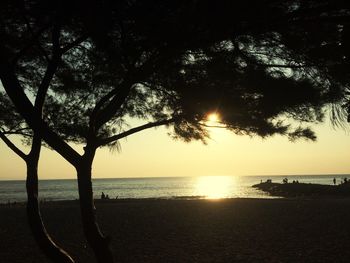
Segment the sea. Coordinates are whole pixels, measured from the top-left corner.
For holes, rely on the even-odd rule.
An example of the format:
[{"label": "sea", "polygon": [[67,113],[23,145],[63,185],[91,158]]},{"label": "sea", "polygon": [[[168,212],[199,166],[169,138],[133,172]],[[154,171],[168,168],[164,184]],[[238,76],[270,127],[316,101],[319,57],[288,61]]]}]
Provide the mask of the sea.
[{"label": "sea", "polygon": [[[94,198],[100,199],[102,192],[111,199],[141,199],[145,198],[166,199],[208,199],[231,198],[276,198],[251,186],[270,179],[274,182],[281,182],[286,177],[289,182],[296,181],[303,183],[323,184],[328,185],[332,184],[335,177],[338,185],[345,177],[350,178],[350,175],[284,175],[282,176],[209,176],[187,177],[160,177],[138,178],[121,178],[99,179],[93,179]],[[39,180],[39,199],[42,201],[67,200],[72,200],[79,199],[76,179],[62,179],[58,180]],[[0,182],[0,203],[24,202],[26,199],[25,180],[5,180]]]}]

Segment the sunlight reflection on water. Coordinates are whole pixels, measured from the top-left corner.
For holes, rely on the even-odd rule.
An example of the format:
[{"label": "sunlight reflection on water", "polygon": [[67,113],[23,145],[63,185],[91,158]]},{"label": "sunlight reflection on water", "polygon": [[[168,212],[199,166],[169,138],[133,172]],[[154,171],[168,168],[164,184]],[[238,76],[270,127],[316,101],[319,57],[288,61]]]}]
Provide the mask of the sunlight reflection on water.
[{"label": "sunlight reflection on water", "polygon": [[236,178],[231,176],[202,176],[197,178],[197,180],[194,191],[194,195],[206,197],[204,198],[209,199],[215,199],[226,198],[232,195],[232,190],[236,189],[235,188],[236,182]]}]

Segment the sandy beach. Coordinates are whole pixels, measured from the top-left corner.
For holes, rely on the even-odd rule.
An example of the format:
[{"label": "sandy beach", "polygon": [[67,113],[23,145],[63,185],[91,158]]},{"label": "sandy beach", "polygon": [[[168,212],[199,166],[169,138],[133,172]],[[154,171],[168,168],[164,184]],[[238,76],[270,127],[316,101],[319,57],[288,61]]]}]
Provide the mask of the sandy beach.
[{"label": "sandy beach", "polygon": [[[211,201],[207,200],[97,200],[98,217],[103,230],[113,237],[112,245],[117,262],[315,262],[350,262],[350,199],[335,198],[331,199],[319,199],[232,199]],[[25,207],[20,204],[8,206],[0,205],[0,262],[48,262],[41,254],[31,236],[26,222]],[[78,201],[66,201],[64,202],[47,202],[42,205],[43,216],[49,231],[57,241],[73,255],[77,262],[94,262],[92,252],[87,246],[81,230]]]}]

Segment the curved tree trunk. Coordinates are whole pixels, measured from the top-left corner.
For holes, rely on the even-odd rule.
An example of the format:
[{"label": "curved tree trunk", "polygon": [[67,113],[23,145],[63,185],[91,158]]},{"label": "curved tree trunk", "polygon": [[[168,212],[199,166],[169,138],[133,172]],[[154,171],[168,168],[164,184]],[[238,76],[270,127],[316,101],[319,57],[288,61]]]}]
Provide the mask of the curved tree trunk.
[{"label": "curved tree trunk", "polygon": [[99,263],[114,263],[113,255],[109,245],[110,243],[110,238],[104,236],[102,233],[96,220],[96,209],[94,204],[93,195],[92,183],[91,178],[91,165],[92,161],[87,161],[84,157],[83,160],[76,169],[77,169],[78,183],[80,202],[81,213],[84,232],[88,242],[95,254],[96,260]]},{"label": "curved tree trunk", "polygon": [[42,251],[52,262],[57,263],[74,263],[74,261],[67,252],[62,249],[55,243],[47,232],[47,231],[42,220],[39,204],[38,197],[38,163],[40,152],[41,140],[34,135],[31,152],[30,152],[26,161],[27,169],[26,187],[27,193],[27,215],[30,228],[33,235],[37,243]]}]

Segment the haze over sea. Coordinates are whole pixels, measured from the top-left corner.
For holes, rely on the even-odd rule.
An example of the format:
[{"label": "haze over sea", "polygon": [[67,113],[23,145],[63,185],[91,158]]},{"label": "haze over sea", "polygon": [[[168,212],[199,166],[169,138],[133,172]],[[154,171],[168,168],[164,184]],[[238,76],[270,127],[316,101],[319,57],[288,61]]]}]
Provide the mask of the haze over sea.
[{"label": "haze over sea", "polygon": [[[333,177],[339,183],[346,177],[350,177],[350,175],[285,175],[283,176],[213,176],[191,177],[160,177],[138,178],[122,178],[100,179],[93,179],[94,194],[95,198],[99,198],[102,192],[108,195],[110,199],[143,198],[163,198],[167,199],[178,198],[192,199],[205,198],[211,199],[222,198],[276,198],[250,186],[272,178],[272,182],[282,182],[283,178],[288,178],[289,182],[297,180],[301,183],[328,184],[333,184]],[[71,200],[78,199],[77,182],[75,179],[40,180],[39,184],[39,194],[41,200]],[[0,181],[0,203],[15,202],[21,202],[26,200],[25,181],[21,180],[11,180],[7,181]]]}]

